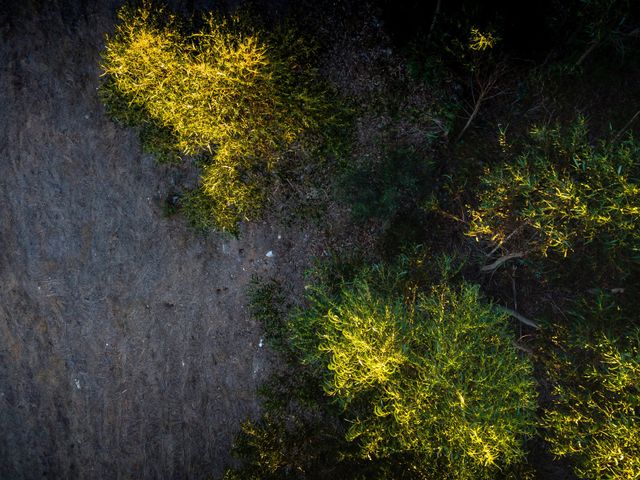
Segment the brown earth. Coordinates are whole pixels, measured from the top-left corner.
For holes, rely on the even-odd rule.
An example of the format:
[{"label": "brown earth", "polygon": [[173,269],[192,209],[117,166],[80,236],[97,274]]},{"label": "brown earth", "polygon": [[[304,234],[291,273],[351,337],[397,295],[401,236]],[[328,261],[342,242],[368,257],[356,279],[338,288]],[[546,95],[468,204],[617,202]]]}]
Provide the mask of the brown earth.
[{"label": "brown earth", "polygon": [[99,55],[106,33],[112,30],[119,2],[0,1],[0,298],[0,479],[41,478],[200,478],[219,475],[230,462],[230,445],[242,421],[259,413],[256,389],[273,366],[273,357],[261,345],[261,329],[246,313],[246,288],[253,275],[298,278],[309,254],[308,234],[300,229],[279,230],[266,224],[243,225],[239,240],[217,234],[201,237],[188,229],[181,218],[161,216],[167,193],[189,172],[159,168],[151,157],[142,153],[135,132],[116,126],[107,118],[95,92],[99,82]]}]

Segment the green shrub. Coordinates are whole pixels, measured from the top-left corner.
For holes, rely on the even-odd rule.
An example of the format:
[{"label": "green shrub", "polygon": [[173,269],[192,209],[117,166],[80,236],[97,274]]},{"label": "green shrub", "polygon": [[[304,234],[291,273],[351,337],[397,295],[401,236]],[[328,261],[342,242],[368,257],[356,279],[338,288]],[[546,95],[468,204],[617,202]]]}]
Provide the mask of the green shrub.
[{"label": "green shrub", "polygon": [[288,353],[286,349],[287,339],[286,321],[288,313],[285,294],[280,284],[274,280],[266,281],[262,281],[257,278],[253,278],[249,291],[249,306],[252,317],[261,323],[264,329],[267,343],[276,350],[284,354]]},{"label": "green shrub", "polygon": [[515,160],[487,171],[483,180],[484,187],[479,197],[479,206],[471,211],[471,228],[467,234],[501,243],[516,229],[524,227],[532,234],[524,248],[536,250],[545,255],[551,252],[566,256],[589,251],[603,253],[613,259],[618,257],[636,259],[640,258],[640,145],[631,139],[615,144],[601,142],[594,146],[590,143],[584,119],[579,119],[568,132],[558,128],[534,128],[522,154]]},{"label": "green shrub", "polygon": [[634,35],[628,35],[637,27],[638,15],[637,3],[629,0],[569,0],[560,2],[554,2],[554,15],[548,19],[549,26],[553,31],[562,32],[557,40],[559,60],[551,64],[551,69],[563,73],[580,73],[584,72],[582,67],[590,61],[596,63],[606,56],[611,57],[618,61],[625,57],[632,55],[635,48],[634,43]]},{"label": "green shrub", "polygon": [[429,213],[423,206],[434,192],[439,181],[435,162],[410,147],[387,148],[388,152],[378,161],[355,162],[346,167],[337,187],[338,197],[342,198],[350,208],[353,219],[357,222],[366,222],[379,226],[377,241],[378,250],[382,251],[384,255],[395,255],[401,250],[425,242],[425,232],[429,232],[432,225]]},{"label": "green shrub", "polygon": [[139,9],[124,8],[119,13],[120,21],[113,36],[108,39],[102,65],[106,78],[101,95],[111,113],[117,118],[129,124],[140,125],[148,149],[170,160],[181,154],[204,157],[201,190],[210,200],[211,221],[222,230],[234,230],[238,220],[256,218],[264,202],[270,175],[289,148],[301,142],[307,132],[319,130],[332,120],[333,112],[325,94],[319,87],[310,64],[311,49],[291,31],[284,28],[271,35],[237,18],[205,17],[202,30],[188,34],[182,33],[175,17],[161,10],[152,12],[147,6]]},{"label": "green shrub", "polygon": [[302,480],[338,478],[348,480],[371,478],[386,478],[375,476],[375,469],[353,455],[352,448],[344,438],[344,426],[336,412],[321,399],[315,398],[310,402],[303,398],[308,395],[319,395],[316,379],[297,369],[273,378],[267,388],[262,388],[265,396],[264,412],[259,420],[244,423],[240,434],[234,443],[233,453],[244,462],[241,468],[226,472],[225,478],[235,478],[265,480],[269,479],[278,480],[291,479]]},{"label": "green shrub", "polygon": [[330,404],[324,396],[320,380],[308,367],[299,364],[289,348],[287,321],[290,311],[282,285],[272,280],[266,282],[255,279],[249,293],[249,304],[252,316],[263,324],[268,345],[276,349],[288,364],[288,368],[273,375],[260,389],[263,413],[259,420],[245,422],[242,426],[242,431],[234,443],[233,453],[243,462],[240,468],[225,472],[225,479],[237,478],[262,480],[271,479],[319,479],[336,478],[345,479],[384,478],[374,476],[374,469],[355,456],[353,447],[344,439],[345,427],[335,406]]},{"label": "green shrub", "polygon": [[378,218],[386,222],[392,221],[394,217],[400,213],[413,210],[431,190],[434,177],[434,171],[433,162],[407,149],[401,149],[390,153],[379,163],[369,162],[363,165],[356,165],[345,173],[342,186],[343,194],[351,205],[354,216],[359,219]]},{"label": "green shrub", "polygon": [[550,445],[552,453],[559,457],[565,457],[573,461],[575,470],[579,476],[595,480],[606,479],[640,479],[640,330],[636,329],[627,339],[619,341],[601,335],[596,342],[587,342],[579,352],[574,352],[557,360],[553,377],[556,382],[552,406],[547,410],[543,420],[546,428],[546,438]]},{"label": "green shrub", "polygon": [[524,454],[523,440],[533,433],[536,399],[531,364],[515,351],[505,316],[481,299],[477,287],[465,284],[457,289],[442,282],[424,293],[408,282],[404,271],[376,267],[366,269],[353,280],[342,284],[335,296],[327,285],[313,286],[308,296],[310,307],[291,317],[292,345],[298,350],[301,360],[322,375],[325,392],[337,401],[350,425],[345,438],[356,443],[363,458],[376,462],[400,462],[406,478],[495,478],[499,469],[522,462]]}]

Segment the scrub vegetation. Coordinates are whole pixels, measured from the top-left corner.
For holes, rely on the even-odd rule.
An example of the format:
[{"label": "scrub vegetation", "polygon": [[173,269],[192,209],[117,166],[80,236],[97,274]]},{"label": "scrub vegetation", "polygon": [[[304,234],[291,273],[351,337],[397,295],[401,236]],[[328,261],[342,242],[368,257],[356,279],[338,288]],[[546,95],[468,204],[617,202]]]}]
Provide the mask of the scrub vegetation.
[{"label": "scrub vegetation", "polygon": [[554,400],[542,419],[546,430],[546,437],[554,455],[571,459],[575,465],[576,473],[584,478],[604,479],[613,478],[635,478],[640,470],[640,423],[638,419],[638,401],[640,394],[638,379],[640,375],[640,338],[638,329],[633,329],[623,338],[613,338],[602,335],[588,342],[584,337],[572,342],[573,351],[558,358],[557,371],[552,375],[556,382],[553,392]]},{"label": "scrub vegetation", "polygon": [[497,471],[524,459],[523,442],[534,432],[535,392],[530,361],[518,354],[512,343],[506,315],[481,298],[477,286],[455,283],[447,271],[439,272],[439,281],[430,286],[414,283],[407,275],[404,258],[398,266],[388,267],[380,264],[364,268],[352,280],[332,286],[315,285],[307,296],[310,307],[293,315],[289,321],[292,348],[297,351],[301,362],[315,370],[327,395],[334,398],[349,426],[345,434],[347,440],[357,443],[360,457],[373,461],[389,462],[393,458],[403,457],[404,470],[444,478],[492,478]]},{"label": "scrub vegetation", "polygon": [[483,189],[479,195],[479,206],[471,212],[472,221],[469,235],[483,237],[502,244],[511,232],[518,229],[529,230],[528,246],[545,255],[551,252],[564,256],[598,254],[603,261],[621,255],[627,256],[624,260],[638,260],[640,251],[640,146],[631,137],[620,142],[599,141],[597,145],[590,144],[586,119],[580,118],[566,129],[555,127],[534,127],[522,148],[522,153],[486,172],[482,179]]},{"label": "scrub vegetation", "polygon": [[[258,13],[209,14],[189,22],[152,5],[124,9],[103,53],[101,98],[114,119],[138,128],[145,148],[161,162],[192,161],[201,175],[197,186],[179,193],[179,208],[197,229],[237,232],[239,223],[264,218],[279,224],[313,225],[325,232],[326,246],[303,282],[294,286],[271,279],[256,280],[249,296],[253,316],[263,324],[267,345],[280,355],[284,370],[264,382],[262,418],[244,423],[235,451],[242,465],[225,473],[226,479],[448,479],[545,478],[640,479],[640,316],[640,146],[636,140],[640,118],[640,16],[635,3],[621,0],[546,1],[534,32],[513,8],[501,3],[489,12],[475,2],[428,2],[421,8],[430,20],[418,26],[410,17],[417,6],[407,1],[408,13],[383,1],[332,12],[292,7],[292,20],[263,21]],[[282,191],[295,192],[299,201],[285,203]],[[309,205],[321,214],[308,216]]]},{"label": "scrub vegetation", "polygon": [[183,206],[194,225],[235,232],[239,221],[257,218],[274,183],[273,174],[283,162],[283,156],[295,149],[310,149],[317,143],[320,132],[332,124],[336,111],[319,82],[315,81],[315,73],[310,64],[311,48],[292,30],[283,27],[274,33],[267,33],[248,19],[244,21],[238,16],[224,17],[212,14],[203,19],[201,28],[193,32],[185,32],[174,15],[147,5],[140,8],[126,7],[119,12],[119,23],[113,36],[108,39],[102,66],[106,80],[101,89],[102,98],[113,116],[127,124],[138,126],[146,149],[163,161],[175,161],[184,156],[196,158],[202,169],[200,185],[186,196]]}]

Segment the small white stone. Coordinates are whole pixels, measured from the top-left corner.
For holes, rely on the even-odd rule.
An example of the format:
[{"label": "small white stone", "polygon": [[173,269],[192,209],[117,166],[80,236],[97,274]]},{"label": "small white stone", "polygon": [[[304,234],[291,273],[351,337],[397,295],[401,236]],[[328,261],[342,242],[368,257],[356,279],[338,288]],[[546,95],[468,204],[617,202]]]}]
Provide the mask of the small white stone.
[{"label": "small white stone", "polygon": [[270,258],[274,257],[274,255],[273,251],[269,251],[266,253],[266,257]]},{"label": "small white stone", "polygon": [[259,348],[262,348],[264,344],[263,340],[264,339],[260,338],[259,343]]},{"label": "small white stone", "polygon": [[74,379],[75,384],[77,389],[81,389],[81,387],[79,379]]}]

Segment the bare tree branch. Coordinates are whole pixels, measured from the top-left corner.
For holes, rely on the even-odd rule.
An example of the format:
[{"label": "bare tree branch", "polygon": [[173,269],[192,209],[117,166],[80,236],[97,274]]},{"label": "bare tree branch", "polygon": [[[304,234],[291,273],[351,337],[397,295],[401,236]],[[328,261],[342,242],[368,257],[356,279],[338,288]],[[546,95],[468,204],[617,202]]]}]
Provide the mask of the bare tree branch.
[{"label": "bare tree branch", "polygon": [[504,64],[499,64],[491,73],[487,78],[483,79],[478,75],[475,76],[476,82],[480,88],[477,99],[476,99],[474,91],[474,82],[471,83],[472,97],[475,103],[473,110],[466,123],[456,138],[455,142],[458,143],[479,112],[481,105],[487,100],[501,94],[501,92],[492,95],[492,92],[503,72],[504,68]]},{"label": "bare tree branch", "polygon": [[627,129],[631,127],[631,126],[634,122],[640,115],[640,111],[636,112],[633,116],[615,136],[612,141],[612,145],[618,142],[620,138]]},{"label": "bare tree branch", "polygon": [[525,256],[524,252],[515,252],[510,254],[502,256],[492,263],[484,266],[479,269],[483,272],[490,272],[496,269],[506,262],[515,258],[521,258]]},{"label": "bare tree branch", "polygon": [[501,311],[509,315],[518,320],[522,323],[535,329],[539,329],[539,325],[533,321],[525,317],[519,313],[509,308],[498,305],[497,308]]}]

